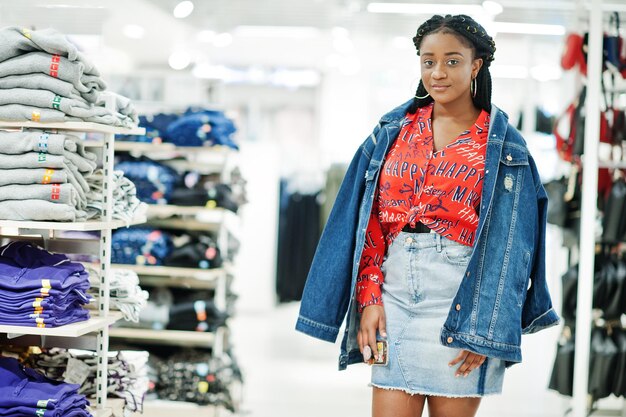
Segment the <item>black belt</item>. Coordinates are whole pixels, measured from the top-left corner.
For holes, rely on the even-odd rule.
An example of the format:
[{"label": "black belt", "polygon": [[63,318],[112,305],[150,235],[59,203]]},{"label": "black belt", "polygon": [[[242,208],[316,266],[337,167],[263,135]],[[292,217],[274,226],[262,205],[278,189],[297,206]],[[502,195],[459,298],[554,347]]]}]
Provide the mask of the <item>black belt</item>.
[{"label": "black belt", "polygon": [[420,222],[416,222],[415,227],[411,227],[410,223],[408,223],[404,226],[402,230],[403,232],[412,233],[430,233],[431,229]]}]

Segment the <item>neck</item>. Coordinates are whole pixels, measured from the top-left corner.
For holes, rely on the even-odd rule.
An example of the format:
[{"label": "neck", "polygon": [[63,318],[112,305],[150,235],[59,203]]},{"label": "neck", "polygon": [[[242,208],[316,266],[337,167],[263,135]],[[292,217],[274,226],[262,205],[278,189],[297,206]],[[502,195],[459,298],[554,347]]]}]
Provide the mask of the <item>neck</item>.
[{"label": "neck", "polygon": [[450,118],[460,120],[471,119],[472,121],[476,119],[480,113],[481,110],[474,106],[471,96],[467,95],[466,97],[449,103],[442,104],[435,101],[433,109],[433,117],[436,113],[437,117]]}]

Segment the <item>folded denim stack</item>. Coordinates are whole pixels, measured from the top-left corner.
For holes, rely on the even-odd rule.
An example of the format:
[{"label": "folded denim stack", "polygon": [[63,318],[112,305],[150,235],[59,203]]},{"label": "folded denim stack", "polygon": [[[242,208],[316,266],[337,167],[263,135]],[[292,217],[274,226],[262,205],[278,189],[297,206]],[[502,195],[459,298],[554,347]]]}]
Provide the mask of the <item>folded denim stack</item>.
[{"label": "folded denim stack", "polygon": [[234,122],[221,111],[217,110],[197,109],[189,108],[182,115],[174,114],[159,114],[139,117],[139,126],[146,128],[145,136],[119,136],[120,140],[154,143],[172,143],[178,146],[215,146],[219,145],[238,150],[238,146],[232,137],[236,130]]},{"label": "folded denim stack", "polygon": [[[135,184],[129,179],[125,177],[123,171],[115,171],[112,172],[113,190],[113,208],[112,217],[129,223],[136,217],[144,216],[147,210],[147,206],[138,199]],[[86,179],[90,189],[87,195],[87,218],[101,217],[103,210],[103,183],[104,179],[103,170],[99,169]]]},{"label": "folded denim stack", "polygon": [[[139,322],[140,313],[146,305],[149,295],[149,293],[141,288],[139,284],[139,279],[137,275],[134,271],[123,269],[116,269],[111,272],[110,287],[110,296],[111,308],[121,311],[126,321]],[[96,273],[90,273],[91,281],[91,288],[90,292],[94,297],[98,295],[99,287],[100,283]]]},{"label": "folded denim stack", "polygon": [[124,161],[116,164],[115,169],[120,171],[135,184],[137,197],[143,202],[153,204],[167,204],[174,187],[180,180],[180,175],[171,168],[163,164],[147,160],[139,161]]},{"label": "folded denim stack", "polygon": [[0,248],[0,324],[26,326],[45,328],[64,325],[89,319],[89,311],[81,307],[90,302],[91,298],[87,293],[90,286],[89,277],[82,264],[72,262],[64,255],[51,253],[26,242],[12,242]]},{"label": "folded denim stack", "polygon": [[173,247],[170,235],[162,231],[149,228],[139,227],[131,227],[133,228],[118,229],[113,233],[111,245],[112,253],[111,259],[112,263],[140,265],[163,265],[163,261],[171,252]]},{"label": "folded denim stack", "polygon": [[[26,358],[25,362],[30,366],[53,380],[62,381],[68,378],[80,385],[78,391],[81,395],[89,397],[95,396],[96,390],[96,382],[97,360],[96,352],[83,350],[54,348],[39,354],[32,354]],[[134,412],[143,412],[143,400],[148,388],[147,364],[149,355],[147,351],[115,351],[109,352],[108,361],[108,396],[125,399],[124,414],[129,415]]]},{"label": "folded denim stack", "polygon": [[[100,73],[90,60],[85,56],[62,34],[53,29],[33,30],[15,27],[6,27],[0,31],[0,119],[14,121],[60,122],[69,121],[82,121],[99,123],[116,126],[133,127],[138,123],[137,113],[127,98],[117,95],[107,98],[106,85],[100,77]],[[105,107],[105,101],[110,101],[110,108]]]},{"label": "folded denim stack", "polygon": [[89,186],[85,178],[93,173],[96,167],[96,155],[86,150],[78,137],[64,134],[52,134],[38,131],[20,132],[12,132],[0,131],[0,194],[0,220],[43,220],[76,221],[86,219],[87,197]]},{"label": "folded denim stack", "polygon": [[14,358],[0,357],[0,415],[16,417],[36,416],[57,417],[92,417],[86,408],[89,404],[85,396],[78,393],[79,385],[55,381],[48,378],[34,370],[23,366]]}]

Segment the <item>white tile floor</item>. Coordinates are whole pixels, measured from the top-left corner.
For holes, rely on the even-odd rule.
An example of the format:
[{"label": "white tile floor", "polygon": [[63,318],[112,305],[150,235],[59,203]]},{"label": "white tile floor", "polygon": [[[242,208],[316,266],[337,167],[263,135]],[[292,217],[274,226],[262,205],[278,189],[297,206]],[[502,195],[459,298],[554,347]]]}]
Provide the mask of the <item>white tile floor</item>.
[{"label": "white tile floor", "polygon": [[[299,305],[291,302],[264,313],[238,312],[232,324],[235,353],[246,376],[243,407],[238,415],[256,417],[317,417],[321,416],[362,417],[370,415],[371,388],[367,386],[369,379],[369,367],[365,365],[355,365],[342,372],[337,371],[338,346],[323,342],[294,331],[294,327]],[[477,417],[561,417],[567,407],[567,401],[557,394],[546,389],[555,351],[558,327],[524,338],[523,345],[524,363],[508,369],[502,396],[485,397]]]}]

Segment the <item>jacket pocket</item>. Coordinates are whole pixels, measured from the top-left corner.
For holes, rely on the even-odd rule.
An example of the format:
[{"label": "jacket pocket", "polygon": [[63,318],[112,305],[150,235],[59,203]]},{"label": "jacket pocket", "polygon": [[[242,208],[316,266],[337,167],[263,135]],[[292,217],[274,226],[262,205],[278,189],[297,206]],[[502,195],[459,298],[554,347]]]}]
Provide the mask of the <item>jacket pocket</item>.
[{"label": "jacket pocket", "polygon": [[505,145],[502,150],[500,161],[503,164],[511,167],[528,165],[528,153],[526,149],[517,146],[511,145]]}]

